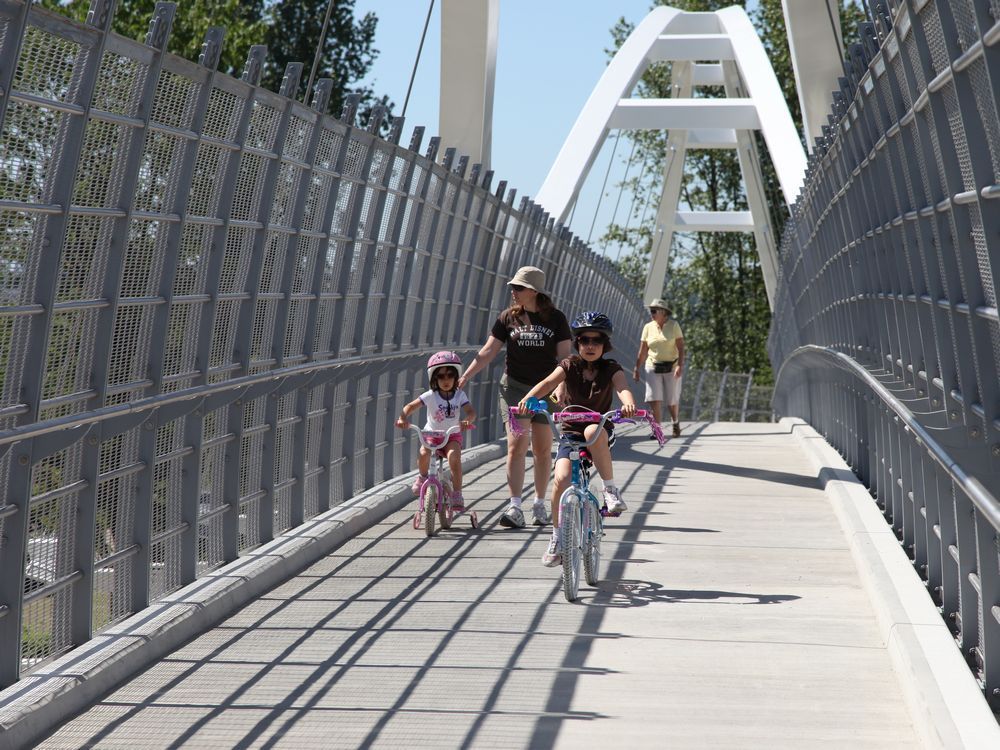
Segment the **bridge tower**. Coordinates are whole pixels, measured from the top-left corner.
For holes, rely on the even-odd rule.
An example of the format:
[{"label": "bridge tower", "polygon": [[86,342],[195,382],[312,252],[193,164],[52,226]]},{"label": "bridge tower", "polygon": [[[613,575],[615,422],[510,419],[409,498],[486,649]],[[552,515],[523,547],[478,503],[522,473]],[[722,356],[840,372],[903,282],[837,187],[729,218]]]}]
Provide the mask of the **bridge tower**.
[{"label": "bridge tower", "polygon": [[[802,184],[806,163],[805,153],[775,75],[759,37],[742,7],[731,7],[716,12],[692,13],[665,6],[654,9],[633,31],[608,66],[582,110],[538,194],[537,202],[558,221],[565,221],[610,129],[668,131],[667,157],[663,166],[663,186],[656,217],[657,229],[644,296],[647,301],[660,295],[667,269],[674,232],[754,232],[769,301],[773,309],[778,267],[775,236],[771,227],[754,138],[755,131],[762,132],[787,203],[792,204]],[[735,149],[738,153],[750,210],[725,212],[683,211],[678,208],[686,151],[696,149]],[[664,99],[630,98],[633,88],[651,63],[672,63],[673,97]],[[695,87],[723,87],[726,98],[701,98],[693,96]]]}]

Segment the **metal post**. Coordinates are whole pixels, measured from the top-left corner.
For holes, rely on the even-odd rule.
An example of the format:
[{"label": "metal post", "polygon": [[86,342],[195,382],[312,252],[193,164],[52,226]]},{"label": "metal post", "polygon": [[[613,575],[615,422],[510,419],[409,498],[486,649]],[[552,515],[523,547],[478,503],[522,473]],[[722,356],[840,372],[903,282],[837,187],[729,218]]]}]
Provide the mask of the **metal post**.
[{"label": "metal post", "polygon": [[[232,212],[241,160],[235,156],[243,151],[252,119],[251,115],[255,94],[254,89],[248,89],[232,114],[236,123],[232,129],[229,145],[233,150],[227,154],[220,181],[221,185],[217,214],[220,223],[211,230],[210,256],[206,279],[206,291],[208,299],[203,305],[199,328],[197,353],[195,364],[198,372],[194,382],[200,386],[211,383],[211,370],[217,370],[215,377],[227,377],[233,366],[226,364],[239,357],[231,347],[227,352],[225,345],[234,343],[227,341],[215,348],[219,363],[213,363],[213,341],[222,294],[220,287],[232,219]],[[230,408],[227,420],[234,437],[226,446],[224,487],[225,503],[230,509],[223,518],[223,554],[227,561],[236,559],[240,548],[240,468],[244,436],[244,399],[236,399]],[[258,69],[264,55],[263,47],[251,48],[247,69]],[[233,251],[240,252],[238,245]],[[221,335],[228,336],[224,330]]]},{"label": "metal post", "polygon": [[[51,170],[41,189],[44,202],[57,206],[58,212],[45,219],[43,237],[33,238],[32,249],[39,257],[34,303],[42,306],[42,313],[31,316],[24,328],[26,333],[21,400],[28,410],[19,417],[20,424],[39,421],[43,400],[45,393],[46,364],[52,332],[60,263],[67,231],[77,170],[113,6],[100,0],[94,0],[91,7],[92,18],[85,31],[74,38],[78,48],[73,73],[77,85],[69,94],[75,111],[62,113],[58,121],[59,135],[54,139]],[[12,463],[6,496],[18,500],[3,507],[17,506],[17,511],[5,518],[4,527],[7,542],[0,546],[0,563],[5,574],[0,582],[0,602],[7,606],[5,617],[0,617],[0,642],[11,644],[0,659],[0,687],[16,682],[20,670],[25,560],[33,491],[32,468],[45,456],[38,450],[40,446],[33,442],[17,448],[16,465]],[[76,624],[83,618],[89,621],[92,612],[81,609],[84,599],[75,597],[70,614],[74,638],[81,630]],[[57,554],[75,560],[74,539],[63,536],[66,530],[61,529]],[[16,69],[16,64],[0,73],[4,78],[2,118],[7,111],[12,79],[7,71]],[[23,38],[31,22],[37,20],[29,7],[17,18]],[[67,647],[53,638],[53,650]],[[62,502],[73,503],[76,499],[70,494]],[[20,55],[21,49],[10,49]]]},{"label": "metal post", "polygon": [[746,422],[747,408],[752,385],[754,370],[752,367],[749,372],[742,402],[740,418],[740,422]]},{"label": "metal post", "polygon": [[693,421],[697,420],[699,416],[700,398],[706,373],[706,370],[700,370],[692,406],[691,419]]},{"label": "metal post", "polygon": [[[108,404],[113,359],[135,356],[132,351],[113,351],[112,346],[116,338],[123,270],[134,209],[134,197],[153,103],[176,5],[159,1],[155,7],[147,41],[156,51],[146,70],[136,111],[124,113],[138,120],[118,146],[123,164],[120,183],[114,196],[109,194],[108,201],[125,207],[123,214],[110,220],[113,227],[108,236],[107,265],[104,270],[101,297],[109,303],[98,312],[91,384],[93,396],[87,401],[87,412]],[[74,619],[73,642],[83,643],[93,635],[93,613],[96,518],[101,471],[103,441],[114,437],[106,425],[96,425],[89,433],[84,447],[83,470],[88,486],[80,493],[77,522],[76,563],[84,578],[74,588],[74,611],[87,614]],[[171,255],[168,245],[161,264],[165,267],[176,265],[176,257]],[[133,341],[136,346],[147,353],[155,348],[150,341]],[[120,503],[137,502],[126,492]],[[131,374],[146,377],[148,372]],[[119,469],[120,464],[105,469]]]}]

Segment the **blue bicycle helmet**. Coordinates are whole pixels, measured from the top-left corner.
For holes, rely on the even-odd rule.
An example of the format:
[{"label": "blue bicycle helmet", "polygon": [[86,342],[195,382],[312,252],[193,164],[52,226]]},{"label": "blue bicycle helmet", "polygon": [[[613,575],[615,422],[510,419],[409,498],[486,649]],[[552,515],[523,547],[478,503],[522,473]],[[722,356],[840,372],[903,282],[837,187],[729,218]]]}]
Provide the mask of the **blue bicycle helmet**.
[{"label": "blue bicycle helmet", "polygon": [[611,320],[608,316],[601,312],[595,311],[588,311],[580,314],[571,322],[571,329],[574,335],[581,333],[587,330],[592,330],[602,333],[609,338],[613,331],[613,325]]},{"label": "blue bicycle helmet", "polygon": [[612,348],[610,338],[613,331],[613,325],[611,319],[604,313],[597,311],[589,311],[579,314],[570,325],[574,340],[574,344],[576,348],[576,340],[583,332],[592,331],[600,333],[604,340],[604,353],[610,352]]}]

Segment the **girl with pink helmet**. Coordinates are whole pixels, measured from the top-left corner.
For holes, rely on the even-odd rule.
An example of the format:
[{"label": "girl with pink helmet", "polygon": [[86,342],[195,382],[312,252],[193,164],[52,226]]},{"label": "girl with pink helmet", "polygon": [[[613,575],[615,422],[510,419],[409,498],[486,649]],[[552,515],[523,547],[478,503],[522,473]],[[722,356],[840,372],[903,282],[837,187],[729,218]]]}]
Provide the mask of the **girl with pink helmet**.
[{"label": "girl with pink helmet", "polygon": [[[424,430],[445,431],[459,423],[464,428],[471,427],[477,416],[466,394],[457,385],[462,372],[462,363],[458,355],[450,351],[439,351],[430,357],[427,363],[427,371],[430,388],[416,399],[405,405],[395,423],[398,428],[405,429],[410,426],[409,416],[423,406],[428,412]],[[462,472],[461,461],[462,433],[458,432],[450,437],[447,444],[439,448],[446,456],[451,470],[453,489],[451,504],[453,512],[458,513],[465,511],[462,493]],[[427,449],[421,446],[418,457],[418,475],[412,488],[415,495],[419,495],[421,485],[427,477],[432,453]]]}]

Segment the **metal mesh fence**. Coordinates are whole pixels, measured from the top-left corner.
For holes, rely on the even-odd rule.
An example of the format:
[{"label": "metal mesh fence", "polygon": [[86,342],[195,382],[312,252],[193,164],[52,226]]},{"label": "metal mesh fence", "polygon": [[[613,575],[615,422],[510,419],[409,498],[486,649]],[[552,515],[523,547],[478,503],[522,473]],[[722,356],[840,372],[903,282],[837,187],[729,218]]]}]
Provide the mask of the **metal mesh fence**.
[{"label": "metal mesh fence", "polygon": [[929,588],[996,710],[1000,693],[1000,584],[996,543],[1000,517],[1000,342],[995,275],[1000,272],[1000,95],[1000,21],[996,0],[877,0],[871,4],[873,23],[862,26],[864,44],[852,46],[827,129],[819,141],[781,247],[781,277],[769,345],[777,380],[775,411],[807,418],[836,446],[870,489]]},{"label": "metal mesh fence", "polygon": [[[626,330],[639,328],[645,317],[636,293],[601,257],[504,184],[432,139],[421,154],[423,129],[399,146],[402,122],[395,122],[389,139],[378,138],[382,112],[360,128],[350,107],[339,120],[325,114],[331,82],[319,81],[310,107],[256,86],[264,49],[252,47],[242,81],[216,73],[221,30],[210,30],[197,65],[164,52],[173,6],[159,3],[145,44],[108,33],[107,2],[94,2],[93,24],[78,25],[22,0],[0,0],[0,491],[0,687],[179,587],[362,490],[411,468],[416,451],[391,418],[425,384],[423,365],[431,351],[450,347],[467,359],[484,341],[492,318],[505,306],[505,283],[519,265],[539,265],[554,282],[554,302],[568,314],[600,307]],[[469,391],[480,416],[476,440],[496,438],[495,372],[486,371]]]},{"label": "metal mesh fence", "polygon": [[730,373],[728,368],[724,371],[698,370],[689,369],[685,371],[678,414],[682,420],[701,421],[767,422],[772,420],[772,409],[771,405],[773,390],[771,386],[754,384],[754,372],[744,373]]}]

